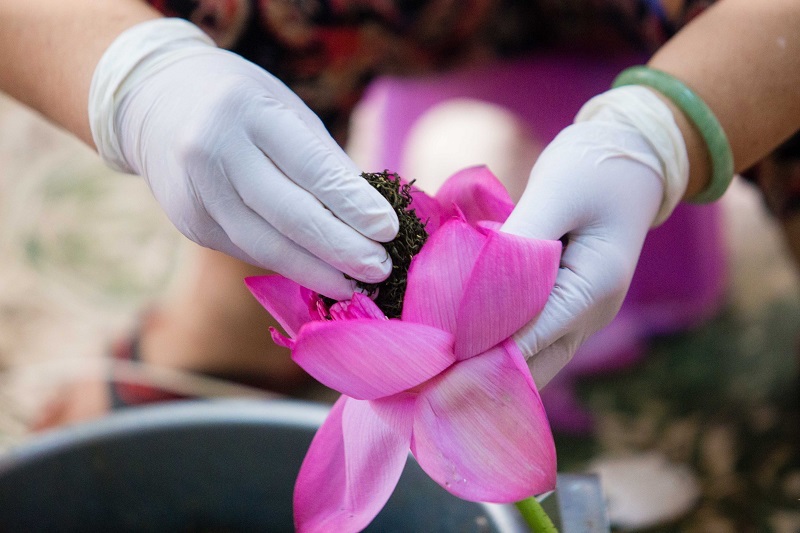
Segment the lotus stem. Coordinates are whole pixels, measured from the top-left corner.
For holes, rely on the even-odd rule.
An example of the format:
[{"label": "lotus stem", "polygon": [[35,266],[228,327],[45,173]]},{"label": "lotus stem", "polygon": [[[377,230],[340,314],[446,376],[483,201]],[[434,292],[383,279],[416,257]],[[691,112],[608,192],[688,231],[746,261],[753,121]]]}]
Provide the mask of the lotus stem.
[{"label": "lotus stem", "polygon": [[535,497],[531,496],[515,504],[532,533],[558,533],[557,529],[541,505]]}]

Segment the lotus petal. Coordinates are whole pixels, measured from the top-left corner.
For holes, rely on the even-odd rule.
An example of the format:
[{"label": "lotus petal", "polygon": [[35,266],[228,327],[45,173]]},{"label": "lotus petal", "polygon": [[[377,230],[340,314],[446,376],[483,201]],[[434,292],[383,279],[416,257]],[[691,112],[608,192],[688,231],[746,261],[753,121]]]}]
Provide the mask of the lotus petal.
[{"label": "lotus petal", "polygon": [[293,350],[296,344],[295,340],[282,334],[277,328],[271,327],[270,326],[269,331],[272,339],[275,344],[279,346]]},{"label": "lotus petal", "polygon": [[326,419],[316,433],[302,464],[295,484],[293,505],[295,526],[298,531],[324,531],[325,520],[332,516],[342,499],[346,482],[346,474],[344,468],[344,440],[342,426],[342,415],[348,398],[342,395],[333,406]]},{"label": "lotus petal", "polygon": [[354,398],[369,400],[389,396],[414,387],[436,375],[453,363],[453,336],[445,331],[425,325],[392,320],[355,319],[344,321],[308,322],[300,331],[292,356],[295,361],[312,376],[325,385]]},{"label": "lotus petal", "polygon": [[461,170],[450,177],[436,193],[436,199],[440,202],[445,213],[452,215],[453,206],[457,206],[472,226],[476,225],[479,221],[488,220],[499,222],[505,222],[514,207],[514,203],[503,185],[486,166],[476,166]]},{"label": "lotus petal", "polygon": [[402,321],[424,324],[455,333],[457,315],[466,281],[469,277],[474,263],[486,238],[477,230],[469,226],[463,219],[453,219],[442,226],[428,241],[417,256],[412,261],[409,269],[407,289],[405,294],[402,315]]},{"label": "lotus petal", "polygon": [[359,513],[365,521],[360,527],[367,525],[386,503],[396,486],[408,458],[412,431],[415,398],[412,394],[403,393],[387,398],[371,401],[351,400],[345,407],[343,420],[347,481],[345,500],[351,511]]},{"label": "lotus petal", "polygon": [[426,231],[430,236],[437,231],[441,225],[443,212],[441,205],[435,198],[431,197],[421,190],[413,186],[411,192],[412,200],[408,208],[409,211],[414,211],[415,214],[425,226]]},{"label": "lotus petal", "polygon": [[379,512],[391,495],[399,479],[407,459],[413,416],[413,401],[409,395],[400,395],[374,402],[361,401],[343,396],[337,401],[326,420],[315,436],[302,465],[296,482],[294,496],[295,526],[299,532],[356,532],[367,526]]},{"label": "lotus petal", "polygon": [[555,447],[547,418],[538,393],[524,373],[520,372],[520,365],[524,366],[521,354],[511,340],[470,359],[458,363],[424,387],[417,400],[411,449],[420,465],[437,483],[456,496],[466,500],[504,503],[517,501],[555,488],[556,474]]},{"label": "lotus petal", "polygon": [[542,309],[555,282],[560,260],[561,241],[532,239],[501,232],[484,229],[488,236],[463,289],[463,296],[457,314],[456,344],[455,351],[459,360],[471,357],[503,341],[533,319]]},{"label": "lotus petal", "polygon": [[337,302],[330,307],[329,314],[333,320],[350,320],[360,318],[370,318],[383,320],[387,318],[377,305],[366,295],[359,293],[355,293],[351,299],[343,301]]},{"label": "lotus petal", "polygon": [[245,278],[245,284],[258,301],[279,323],[290,337],[295,337],[303,324],[312,320],[312,315],[309,310],[309,303],[307,299],[309,291],[290,279],[276,274],[263,276],[253,276]]}]

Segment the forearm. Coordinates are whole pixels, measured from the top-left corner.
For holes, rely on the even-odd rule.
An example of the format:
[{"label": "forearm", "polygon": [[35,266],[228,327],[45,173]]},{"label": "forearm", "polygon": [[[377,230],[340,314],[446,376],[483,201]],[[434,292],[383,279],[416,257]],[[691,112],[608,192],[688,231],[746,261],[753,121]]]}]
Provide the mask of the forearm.
[{"label": "forearm", "polygon": [[[737,172],[746,169],[773,149],[800,128],[800,39],[797,31],[800,26],[800,4],[795,0],[771,0],[767,2],[754,2],[750,0],[721,0],[704,14],[691,23],[656,53],[649,63],[652,67],[670,73],[685,82],[709,105],[719,120],[729,139]],[[709,163],[704,142],[681,113],[672,106],[685,137],[690,160],[690,182],[685,196],[690,197],[704,188],[709,178]]]},{"label": "forearm", "polygon": [[94,69],[106,48],[122,31],[140,22],[161,16],[142,0],[57,0],[0,0],[0,90],[31,107],[93,146],[87,115],[88,93]]}]

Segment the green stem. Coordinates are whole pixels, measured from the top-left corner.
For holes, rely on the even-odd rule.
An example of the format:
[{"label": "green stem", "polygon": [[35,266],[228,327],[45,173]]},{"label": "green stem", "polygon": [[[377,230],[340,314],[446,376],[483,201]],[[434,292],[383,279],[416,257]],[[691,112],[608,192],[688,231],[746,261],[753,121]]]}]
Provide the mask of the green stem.
[{"label": "green stem", "polygon": [[558,533],[558,531],[549,517],[535,497],[532,496],[524,500],[520,501],[515,504],[527,524],[530,528],[532,533]]}]

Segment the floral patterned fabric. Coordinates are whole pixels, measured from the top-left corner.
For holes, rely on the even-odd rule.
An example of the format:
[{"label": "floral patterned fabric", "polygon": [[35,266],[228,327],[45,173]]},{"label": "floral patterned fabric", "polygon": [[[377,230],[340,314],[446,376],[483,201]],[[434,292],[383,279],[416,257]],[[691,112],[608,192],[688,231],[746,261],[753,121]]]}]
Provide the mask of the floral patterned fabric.
[{"label": "floral patterned fabric", "polygon": [[[653,52],[684,25],[712,4],[715,0],[147,0],[165,15],[186,18],[206,30],[220,46],[233,50],[280,78],[316,112],[339,143],[345,142],[350,114],[370,80],[381,74],[414,74],[448,69],[553,47],[588,48],[595,52],[632,50]],[[800,205],[797,180],[788,180],[759,165],[744,173],[745,177],[759,184],[769,198],[766,204],[779,215],[800,212],[798,208],[785,209],[785,205]],[[789,160],[793,168],[800,166],[800,133],[782,151],[781,161]]]},{"label": "floral patterned fabric", "polygon": [[708,0],[457,0],[148,0],[165,15],[186,18],[203,28],[222,46],[237,52],[282,79],[321,117],[336,138],[343,141],[350,112],[369,81],[378,74],[411,74],[429,71],[437,71],[554,46],[654,50],[678,28],[712,2]]}]

